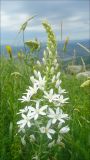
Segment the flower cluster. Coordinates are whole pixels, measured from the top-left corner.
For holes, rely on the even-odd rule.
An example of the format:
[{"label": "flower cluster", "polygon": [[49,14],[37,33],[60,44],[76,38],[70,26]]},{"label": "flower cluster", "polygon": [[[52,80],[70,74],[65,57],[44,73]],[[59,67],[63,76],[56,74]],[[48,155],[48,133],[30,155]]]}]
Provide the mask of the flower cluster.
[{"label": "flower cluster", "polygon": [[[21,120],[17,122],[19,128],[19,132],[23,132],[25,138],[25,134],[27,130],[31,128],[31,130],[33,129],[34,125],[36,125],[35,121],[37,122],[38,126],[38,132],[43,133],[41,134],[46,134],[49,139],[52,139],[53,134],[55,134],[55,132],[59,134],[59,136],[69,131],[69,127],[65,126],[63,128],[63,124],[64,126],[66,120],[68,120],[68,114],[64,114],[62,108],[62,106],[66,103],[67,103],[68,98],[64,98],[63,94],[65,93],[65,90],[61,88],[60,84],[61,84],[60,76],[60,72],[58,72],[56,76],[54,74],[51,82],[51,87],[53,83],[54,84],[54,88],[50,88],[47,92],[47,85],[48,81],[46,76],[42,76],[40,72],[35,70],[34,71],[34,76],[31,76],[30,79],[32,83],[32,86],[29,86],[29,87],[24,94],[20,100],[25,103],[26,102],[27,102],[31,105],[25,106],[25,108],[21,109],[20,110],[18,114],[21,114],[22,119]],[[33,134],[34,138],[36,137]],[[57,130],[54,129],[57,128]]]},{"label": "flower cluster", "polygon": [[[48,142],[48,147],[49,147],[53,146],[50,144],[58,143],[56,144],[61,143],[62,137],[63,139],[63,134],[67,133],[69,131],[69,127],[66,123],[69,118],[68,114],[64,113],[63,110],[63,106],[67,103],[69,98],[67,98],[64,96],[66,92],[61,86],[62,81],[61,80],[61,73],[57,70],[59,70],[59,65],[56,58],[54,60],[53,55],[53,54],[49,48],[47,48],[47,49],[44,53],[44,60],[42,65],[44,65],[44,69],[42,72],[39,70],[34,70],[33,72],[33,76],[30,77],[31,84],[28,88],[24,94],[19,100],[26,105],[25,106],[24,108],[19,110],[19,114],[21,115],[21,119],[17,122],[19,129],[19,131],[23,137],[21,139],[22,143],[26,145],[26,143],[25,139],[27,134],[28,134],[30,138],[30,142],[38,141],[37,140],[37,136],[40,135],[47,138]],[[51,62],[50,60],[47,64],[47,55],[49,60],[50,58],[51,57],[52,57]],[[41,69],[41,63],[37,61],[38,67],[39,65]],[[52,142],[48,141],[50,140],[54,140]]]}]

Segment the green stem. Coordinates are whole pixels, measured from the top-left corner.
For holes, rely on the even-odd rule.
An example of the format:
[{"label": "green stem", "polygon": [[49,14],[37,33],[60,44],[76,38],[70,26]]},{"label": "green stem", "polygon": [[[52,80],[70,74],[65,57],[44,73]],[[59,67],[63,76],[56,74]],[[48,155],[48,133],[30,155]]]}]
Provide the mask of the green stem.
[{"label": "green stem", "polygon": [[24,50],[26,54],[26,52],[25,41],[24,30],[23,33],[23,38]]}]

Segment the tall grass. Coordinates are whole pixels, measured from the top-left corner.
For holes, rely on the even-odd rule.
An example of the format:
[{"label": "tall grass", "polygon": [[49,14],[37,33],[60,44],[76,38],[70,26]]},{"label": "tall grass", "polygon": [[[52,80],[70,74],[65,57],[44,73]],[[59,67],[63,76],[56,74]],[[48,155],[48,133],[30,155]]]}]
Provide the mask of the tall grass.
[{"label": "tall grass", "polygon": [[[17,133],[17,129],[16,124],[17,116],[16,114],[20,106],[22,107],[20,103],[17,99],[22,96],[22,92],[26,89],[30,82],[29,81],[29,76],[32,72],[32,67],[28,66],[22,61],[23,62],[13,60],[5,59],[7,58],[3,57],[1,59],[1,70],[0,68],[1,77],[0,75],[1,81],[1,98],[0,103],[1,101],[0,114],[0,160],[18,160],[20,159],[25,160],[29,160],[30,148],[27,147],[25,148],[22,146],[19,138],[16,134]],[[62,75],[64,89],[65,87],[67,89],[70,99],[70,105],[69,103],[66,109],[69,115],[71,116],[70,125],[71,130],[67,139],[65,142],[65,148],[61,147],[59,151],[52,151],[51,153],[55,154],[56,152],[60,153],[58,155],[58,160],[60,159],[65,160],[89,160],[90,134],[89,136],[90,131],[89,127],[90,123],[89,119],[90,111],[89,95],[89,90],[81,88],[80,87],[81,81],[77,81],[77,80],[74,76],[70,76],[65,74]],[[20,75],[10,75],[15,72],[17,72],[16,71],[20,73]]]}]

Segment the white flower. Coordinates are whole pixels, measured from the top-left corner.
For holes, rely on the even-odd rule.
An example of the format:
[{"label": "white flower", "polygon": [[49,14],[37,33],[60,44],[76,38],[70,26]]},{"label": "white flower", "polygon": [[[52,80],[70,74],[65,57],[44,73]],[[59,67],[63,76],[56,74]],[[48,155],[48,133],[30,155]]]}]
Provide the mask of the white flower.
[{"label": "white flower", "polygon": [[55,86],[57,89],[60,85],[62,81],[58,79],[56,82]]},{"label": "white flower", "polygon": [[30,98],[35,94],[36,94],[38,89],[36,84],[35,83],[33,87],[29,86],[29,89],[27,89],[27,94],[28,94]]},{"label": "white flower", "polygon": [[45,78],[45,77],[46,76],[42,77],[40,72],[38,72],[38,80],[36,79],[34,79],[34,82],[38,89],[44,90],[46,81]]},{"label": "white flower", "polygon": [[20,100],[22,102],[29,102],[30,100],[30,96],[28,92],[26,95],[27,96],[21,96],[23,97],[17,100]]},{"label": "white flower", "polygon": [[69,130],[70,130],[68,126],[66,126],[60,129],[60,133],[63,134],[69,132]]},{"label": "white flower", "polygon": [[58,99],[57,98],[58,95],[53,93],[53,89],[50,89],[49,93],[45,91],[44,92],[44,98],[49,100],[50,103]]},{"label": "white flower", "polygon": [[36,103],[36,108],[32,107],[29,108],[30,112],[29,113],[30,118],[31,116],[31,120],[33,117],[35,121],[37,119],[39,115],[45,115],[47,114],[43,111],[47,109],[47,105],[40,107],[40,102],[38,100]]},{"label": "white flower", "polygon": [[41,133],[46,133],[48,138],[51,139],[52,139],[51,133],[52,134],[56,133],[54,132],[56,131],[50,128],[51,124],[51,120],[50,122],[49,120],[46,127],[41,127],[40,129]]},{"label": "white flower", "polygon": [[28,108],[27,105],[24,109],[20,109],[18,113],[17,114],[27,113],[28,112]]},{"label": "white flower", "polygon": [[66,103],[69,103],[66,101],[70,98],[64,98],[63,95],[59,95],[54,103],[56,106],[61,106]]},{"label": "white flower", "polygon": [[50,108],[49,107],[49,112],[48,117],[52,119],[52,123],[54,124],[58,121],[57,120],[61,122],[59,123],[64,123],[66,121],[63,119],[68,119],[68,114],[64,114],[62,110],[60,108],[59,110],[59,106],[56,110],[56,112],[55,112]]},{"label": "white flower", "polygon": [[63,90],[59,85],[58,90],[59,95],[60,94],[67,93],[64,88]]},{"label": "white flower", "polygon": [[17,122],[17,123],[20,128],[21,129],[22,129],[27,125],[29,127],[31,127],[31,124],[30,119],[31,119],[28,113],[27,115],[23,114],[22,114],[22,117],[23,119]]},{"label": "white flower", "polygon": [[32,96],[37,93],[38,88],[36,84],[35,83],[33,87],[29,86],[29,89],[25,90],[27,91],[27,93],[23,93],[27,96],[22,96],[22,98],[18,99],[22,101],[20,102],[29,102]]}]

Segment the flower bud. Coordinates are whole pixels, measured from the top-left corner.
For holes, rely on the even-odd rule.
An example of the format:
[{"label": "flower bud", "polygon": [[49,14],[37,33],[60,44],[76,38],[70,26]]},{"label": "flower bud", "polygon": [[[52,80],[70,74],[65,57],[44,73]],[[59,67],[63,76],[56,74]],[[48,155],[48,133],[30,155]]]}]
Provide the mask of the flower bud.
[{"label": "flower bud", "polygon": [[50,69],[52,75],[54,72],[54,67],[51,67],[51,71]]},{"label": "flower bud", "polygon": [[41,64],[39,60],[37,62],[38,67],[39,66],[41,66]]},{"label": "flower bud", "polygon": [[30,142],[35,142],[36,139],[34,135],[30,135]]},{"label": "flower bud", "polygon": [[52,79],[52,83],[56,82],[55,81],[55,77],[56,79],[55,74]]},{"label": "flower bud", "polygon": [[55,145],[55,140],[52,141],[52,142],[48,144],[48,147],[51,148]]},{"label": "flower bud", "polygon": [[26,145],[25,136],[21,137],[21,143],[25,146]]}]

